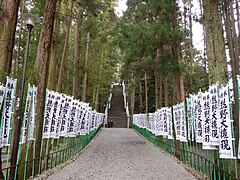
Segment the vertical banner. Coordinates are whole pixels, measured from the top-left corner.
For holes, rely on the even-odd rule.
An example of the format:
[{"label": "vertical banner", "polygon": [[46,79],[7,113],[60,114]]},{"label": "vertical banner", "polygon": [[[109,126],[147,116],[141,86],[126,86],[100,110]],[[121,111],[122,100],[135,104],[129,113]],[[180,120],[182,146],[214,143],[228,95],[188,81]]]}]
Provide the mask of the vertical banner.
[{"label": "vertical banner", "polygon": [[168,124],[169,122],[168,127],[168,139],[174,139],[173,134],[173,130],[172,123],[173,125],[172,116],[172,108],[167,108],[168,120]]},{"label": "vertical banner", "polygon": [[175,130],[176,140],[180,140],[181,138],[181,125],[179,115],[178,105],[174,105],[176,106],[173,106],[173,117]]},{"label": "vertical banner", "polygon": [[214,85],[209,88],[210,96],[210,132],[210,144],[214,146],[219,146],[219,113],[218,96],[218,86],[216,85]]},{"label": "vertical banner", "polygon": [[194,139],[194,140],[192,141],[197,140],[197,120],[198,106],[198,97],[199,96],[196,95],[192,96],[193,104],[193,109],[192,113],[193,123]]},{"label": "vertical banner", "polygon": [[0,110],[1,110],[4,98],[5,94],[5,89],[6,89],[4,85],[0,85]]},{"label": "vertical banner", "polygon": [[168,119],[167,108],[162,108],[162,112],[163,126],[163,131],[162,135],[166,137],[168,136],[168,124],[169,126]]},{"label": "vertical banner", "polygon": [[239,137],[239,141],[238,152],[238,159],[240,159],[240,139]]},{"label": "vertical banner", "polygon": [[81,127],[82,119],[81,117],[83,112],[83,107],[82,102],[79,102],[78,105],[78,111],[79,111],[78,115],[77,130],[76,130],[78,135],[80,135],[81,131]]},{"label": "vertical banner", "polygon": [[[238,89],[238,101],[240,105],[240,78],[238,75],[237,79]],[[238,159],[240,159],[240,117],[239,120],[239,130],[238,128],[239,134],[239,139],[238,152]],[[239,108],[239,116],[240,114],[240,106]]]},{"label": "vertical banner", "polygon": [[81,126],[80,133],[81,135],[85,135],[86,133],[85,129],[86,123],[87,110],[86,109],[86,105],[85,102],[82,106],[81,121]]},{"label": "vertical banner", "polygon": [[220,142],[219,151],[220,158],[226,159],[230,159],[234,158],[233,153],[232,136],[231,121],[230,117],[229,96],[229,91],[228,86],[227,86],[220,88],[220,98],[219,102],[220,106],[220,125],[219,132],[220,136],[219,138]]},{"label": "vertical banner", "polygon": [[163,136],[161,135],[163,135],[163,112],[162,107],[159,111],[159,135]]},{"label": "vertical banner", "polygon": [[59,139],[60,135],[61,121],[62,119],[63,109],[66,99],[66,97],[63,93],[61,97],[60,108],[58,114],[57,122],[56,129],[56,133],[55,138],[58,139]]},{"label": "vertical banner", "polygon": [[77,116],[77,108],[78,104],[76,100],[73,100],[72,102],[72,106],[70,114],[68,123],[67,136],[70,137],[75,137],[75,132],[74,134],[75,130],[74,132],[75,128],[75,116]]},{"label": "vertical banner", "polygon": [[29,128],[29,135],[28,140],[35,140],[34,134],[35,130],[35,123],[36,111],[37,95],[37,87],[33,86],[32,89],[32,94],[31,109],[30,117]]},{"label": "vertical banner", "polygon": [[28,88],[26,100],[24,114],[23,118],[22,129],[20,143],[22,144],[26,142],[27,132],[27,130],[28,120],[30,116],[29,117],[30,113],[30,109],[32,104],[31,105],[32,99],[32,91],[33,91],[31,86],[29,85],[31,84],[28,84]]},{"label": "vertical banner", "polygon": [[181,132],[180,140],[183,142],[187,142],[187,136],[186,121],[185,107],[185,103],[183,102],[179,104],[179,108],[180,118],[179,116],[180,120]]},{"label": "vertical banner", "polygon": [[17,80],[14,80],[8,77],[7,76],[6,87],[6,93],[4,101],[2,114],[2,118],[1,123],[2,121],[1,134],[1,143],[0,147],[6,146],[10,146],[9,141],[10,129],[12,118],[12,113],[14,100],[14,96],[16,88],[16,84]]},{"label": "vertical banner", "polygon": [[72,105],[73,98],[69,96],[66,96],[66,98],[64,102],[61,116],[60,129],[60,136],[63,137],[67,135],[67,130],[68,124],[70,113],[70,112]]},{"label": "vertical banner", "polygon": [[55,93],[55,98],[53,106],[53,109],[52,118],[50,122],[50,130],[49,137],[52,138],[56,138],[56,132],[57,126],[59,119],[60,114],[59,114],[61,106],[62,96],[62,95],[56,92]]},{"label": "vertical banner", "polygon": [[194,132],[193,117],[193,101],[192,103],[193,98],[192,97],[188,97],[186,101],[187,101],[187,109],[188,125],[188,140],[194,141]]},{"label": "vertical banner", "polygon": [[47,90],[46,93],[45,110],[44,116],[43,133],[43,138],[48,138],[50,137],[50,133],[51,123],[53,115],[53,111],[56,98],[55,99],[56,95],[55,92]]},{"label": "vertical banner", "polygon": [[200,91],[197,96],[197,105],[196,120],[196,142],[198,143],[202,143],[203,139],[203,135],[202,133],[203,129],[202,125],[203,125],[202,108],[202,94]]},{"label": "vertical banner", "polygon": [[160,122],[159,119],[159,109],[154,113],[154,117],[155,131],[155,135],[158,136],[159,134],[160,129],[159,122]]},{"label": "vertical banner", "polygon": [[211,150],[218,149],[215,146],[211,145],[210,138],[212,130],[210,113],[210,94],[208,91],[204,93],[202,93],[202,109],[203,125],[203,136],[202,149]]},{"label": "vertical banner", "polygon": [[240,159],[240,139],[239,137],[238,148],[238,159]]}]

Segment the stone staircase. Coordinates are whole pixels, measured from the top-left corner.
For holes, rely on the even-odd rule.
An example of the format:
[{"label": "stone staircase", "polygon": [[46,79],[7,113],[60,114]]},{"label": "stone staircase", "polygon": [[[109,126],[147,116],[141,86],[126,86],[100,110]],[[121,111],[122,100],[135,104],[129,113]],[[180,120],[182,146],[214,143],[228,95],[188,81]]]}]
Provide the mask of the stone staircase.
[{"label": "stone staircase", "polygon": [[125,112],[124,106],[123,91],[122,93],[123,89],[122,86],[114,86],[113,90],[113,94],[111,103],[111,107],[109,111],[108,118],[108,122],[113,121],[113,128],[127,128],[127,116]]}]

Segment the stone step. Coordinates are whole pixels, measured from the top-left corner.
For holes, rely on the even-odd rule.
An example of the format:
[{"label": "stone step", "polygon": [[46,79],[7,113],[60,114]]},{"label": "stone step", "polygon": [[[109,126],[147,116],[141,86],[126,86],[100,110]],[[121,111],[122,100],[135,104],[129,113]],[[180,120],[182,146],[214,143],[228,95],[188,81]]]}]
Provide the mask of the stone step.
[{"label": "stone step", "polygon": [[116,128],[126,128],[127,126],[127,118],[124,107],[124,101],[123,97],[122,88],[121,86],[115,86],[113,90],[113,93],[111,105],[111,109],[109,111],[108,117],[108,121],[112,121],[113,123],[113,127]]}]

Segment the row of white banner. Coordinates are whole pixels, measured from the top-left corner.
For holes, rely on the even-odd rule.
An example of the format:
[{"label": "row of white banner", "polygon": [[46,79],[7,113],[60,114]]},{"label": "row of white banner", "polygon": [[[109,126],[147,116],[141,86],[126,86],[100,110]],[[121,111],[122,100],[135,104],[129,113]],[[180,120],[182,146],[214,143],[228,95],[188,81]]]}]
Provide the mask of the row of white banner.
[{"label": "row of white banner", "polygon": [[[231,115],[231,107],[229,91],[229,87],[227,86],[220,88],[216,85],[212,85],[207,92],[200,92],[196,95],[192,95],[186,99],[186,106],[185,101],[170,108],[165,107],[158,110],[154,113],[149,113],[149,115],[143,114],[134,114],[133,119],[133,123],[137,126],[141,128],[145,128],[150,131],[157,136],[161,135],[169,139],[173,139],[173,124],[174,126],[175,136],[177,140],[184,142],[192,141],[196,141],[198,143],[202,143],[202,149],[209,150],[219,150],[220,158],[227,159],[234,159],[234,148],[233,144],[235,139],[233,138],[234,134],[233,129],[233,121]],[[238,157],[240,160],[240,144],[238,150]]]},{"label": "row of white banner", "polygon": [[[45,110],[44,114],[43,131],[43,138],[54,138],[56,139],[60,137],[74,137],[77,135],[84,135],[88,133],[93,130],[97,129],[103,122],[105,114],[97,112],[90,107],[88,103],[80,102],[79,100],[73,99],[73,97],[67,95],[52,91],[46,90]],[[14,109],[14,105],[16,86],[17,80],[7,77],[6,86],[0,84],[0,109],[2,109],[2,114],[0,128],[0,147],[9,146],[10,137],[12,126],[13,115]],[[31,140],[35,140],[35,120],[37,104],[37,87],[28,85],[28,90],[26,100],[22,126],[21,132],[20,143],[25,143],[26,139]]]}]

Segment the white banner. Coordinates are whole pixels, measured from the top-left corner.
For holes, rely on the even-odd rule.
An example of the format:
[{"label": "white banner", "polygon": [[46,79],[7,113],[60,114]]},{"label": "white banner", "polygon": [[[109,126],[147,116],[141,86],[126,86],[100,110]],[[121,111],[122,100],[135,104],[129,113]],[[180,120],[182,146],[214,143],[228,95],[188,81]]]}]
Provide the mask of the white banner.
[{"label": "white banner", "polygon": [[30,114],[31,113],[30,110],[32,103],[31,105],[32,99],[32,91],[33,91],[31,86],[29,85],[31,84],[28,84],[28,88],[25,107],[23,118],[22,129],[20,143],[22,144],[26,142],[27,132],[27,128],[29,117],[31,117]]},{"label": "white banner", "polygon": [[198,106],[198,97],[199,96],[195,95],[193,97],[192,95],[193,105],[193,109],[192,113],[193,123],[194,139],[193,141],[197,139],[197,120]]},{"label": "white banner", "polygon": [[162,108],[162,112],[163,126],[163,131],[162,135],[166,137],[168,136],[168,125],[169,127],[168,119],[167,108]]},{"label": "white banner", "polygon": [[161,135],[162,137],[163,133],[163,111],[161,108],[159,111],[159,135]]},{"label": "white banner", "polygon": [[56,138],[56,131],[60,115],[60,111],[62,98],[62,95],[56,92],[55,93],[55,101],[53,107],[53,112],[51,121],[50,126],[50,132],[49,137],[52,138]]},{"label": "white banner", "polygon": [[60,108],[58,114],[57,122],[56,129],[56,133],[55,138],[58,139],[59,139],[60,135],[60,131],[61,125],[63,108],[66,100],[66,97],[63,93],[61,97]]},{"label": "white banner", "polygon": [[67,135],[67,130],[69,119],[70,113],[71,111],[73,98],[69,96],[66,96],[66,98],[63,105],[63,108],[61,116],[60,131],[60,136],[63,137]]},{"label": "white banner", "polygon": [[89,133],[90,129],[91,115],[92,112],[90,111],[92,111],[90,107],[88,105],[87,109],[86,118],[86,122],[85,126],[86,130],[85,128],[87,135]]},{"label": "white banner", "polygon": [[193,100],[192,102],[193,98],[191,97],[189,98],[187,98],[187,107],[188,123],[188,140],[194,141],[194,131],[193,116]]},{"label": "white banner", "polygon": [[45,111],[44,116],[43,134],[43,138],[48,138],[50,137],[50,133],[51,123],[53,115],[53,111],[56,98],[55,98],[56,96],[55,92],[47,90],[46,93]]},{"label": "white banner", "polygon": [[77,108],[78,104],[76,100],[73,100],[72,102],[72,106],[69,118],[67,132],[67,136],[70,137],[75,137],[75,118],[77,115]]},{"label": "white banner", "polygon": [[14,96],[16,88],[16,84],[17,80],[9,79],[11,78],[7,77],[6,86],[6,94],[4,100],[2,115],[2,119],[1,136],[1,142],[0,147],[6,146],[10,146],[9,142],[9,138],[11,126],[12,116],[13,110]]},{"label": "white banner", "polygon": [[5,89],[6,89],[4,85],[0,85],[0,110],[1,110],[4,98],[5,94]]},{"label": "white banner", "polygon": [[78,105],[78,119],[77,117],[78,122],[77,123],[76,134],[80,135],[81,133],[81,126],[82,118],[81,118],[83,111],[83,107],[82,102],[79,102]]},{"label": "white banner", "polygon": [[210,94],[208,91],[204,93],[202,93],[202,108],[203,126],[203,136],[202,149],[211,150],[215,150],[217,149],[216,146],[211,145],[210,138],[212,130],[211,125],[210,107]]},{"label": "white banner", "polygon": [[149,113],[149,117],[151,122],[152,133],[155,134],[156,128],[155,130],[156,126],[155,128],[154,117],[154,113]]},{"label": "white banner", "polygon": [[197,98],[197,107],[196,122],[196,142],[198,143],[202,143],[203,139],[203,133],[202,135],[203,127],[202,111],[202,94],[203,93],[199,92]]},{"label": "white banner", "polygon": [[36,111],[37,95],[37,87],[33,86],[32,89],[32,94],[31,109],[30,119],[29,126],[29,136],[28,140],[35,140],[35,123]]},{"label": "white banner", "polygon": [[173,130],[172,123],[173,125],[172,118],[172,108],[167,108],[168,120],[169,125],[168,126],[168,139],[174,139],[173,134]]},{"label": "white banner", "polygon": [[187,142],[187,136],[186,121],[185,107],[185,103],[183,102],[179,104],[180,119],[181,127],[181,134],[180,138],[181,142]]},{"label": "white banner", "polygon": [[239,137],[239,141],[238,152],[238,159],[240,159],[240,139]]},{"label": "white banner", "polygon": [[180,140],[181,138],[181,125],[180,116],[178,108],[178,105],[174,105],[176,106],[173,106],[173,117],[175,130],[176,140]]},{"label": "white banner", "polygon": [[81,135],[85,135],[86,133],[86,123],[87,111],[86,104],[83,104],[81,116],[81,126],[80,133]]},{"label": "white banner", "polygon": [[154,114],[154,120],[155,132],[154,132],[156,136],[158,136],[159,128],[159,122],[158,113],[158,109]]},{"label": "white banner", "polygon": [[218,97],[218,86],[216,85],[214,85],[209,88],[210,96],[210,133],[210,144],[215,146],[219,146],[219,114]]},{"label": "white banner", "polygon": [[232,132],[230,115],[229,98],[229,93],[228,86],[227,86],[220,89],[220,113],[220,127],[219,131],[220,137],[219,136],[220,141],[219,152],[220,158],[226,159],[230,159],[234,158],[233,154],[232,137]]}]

